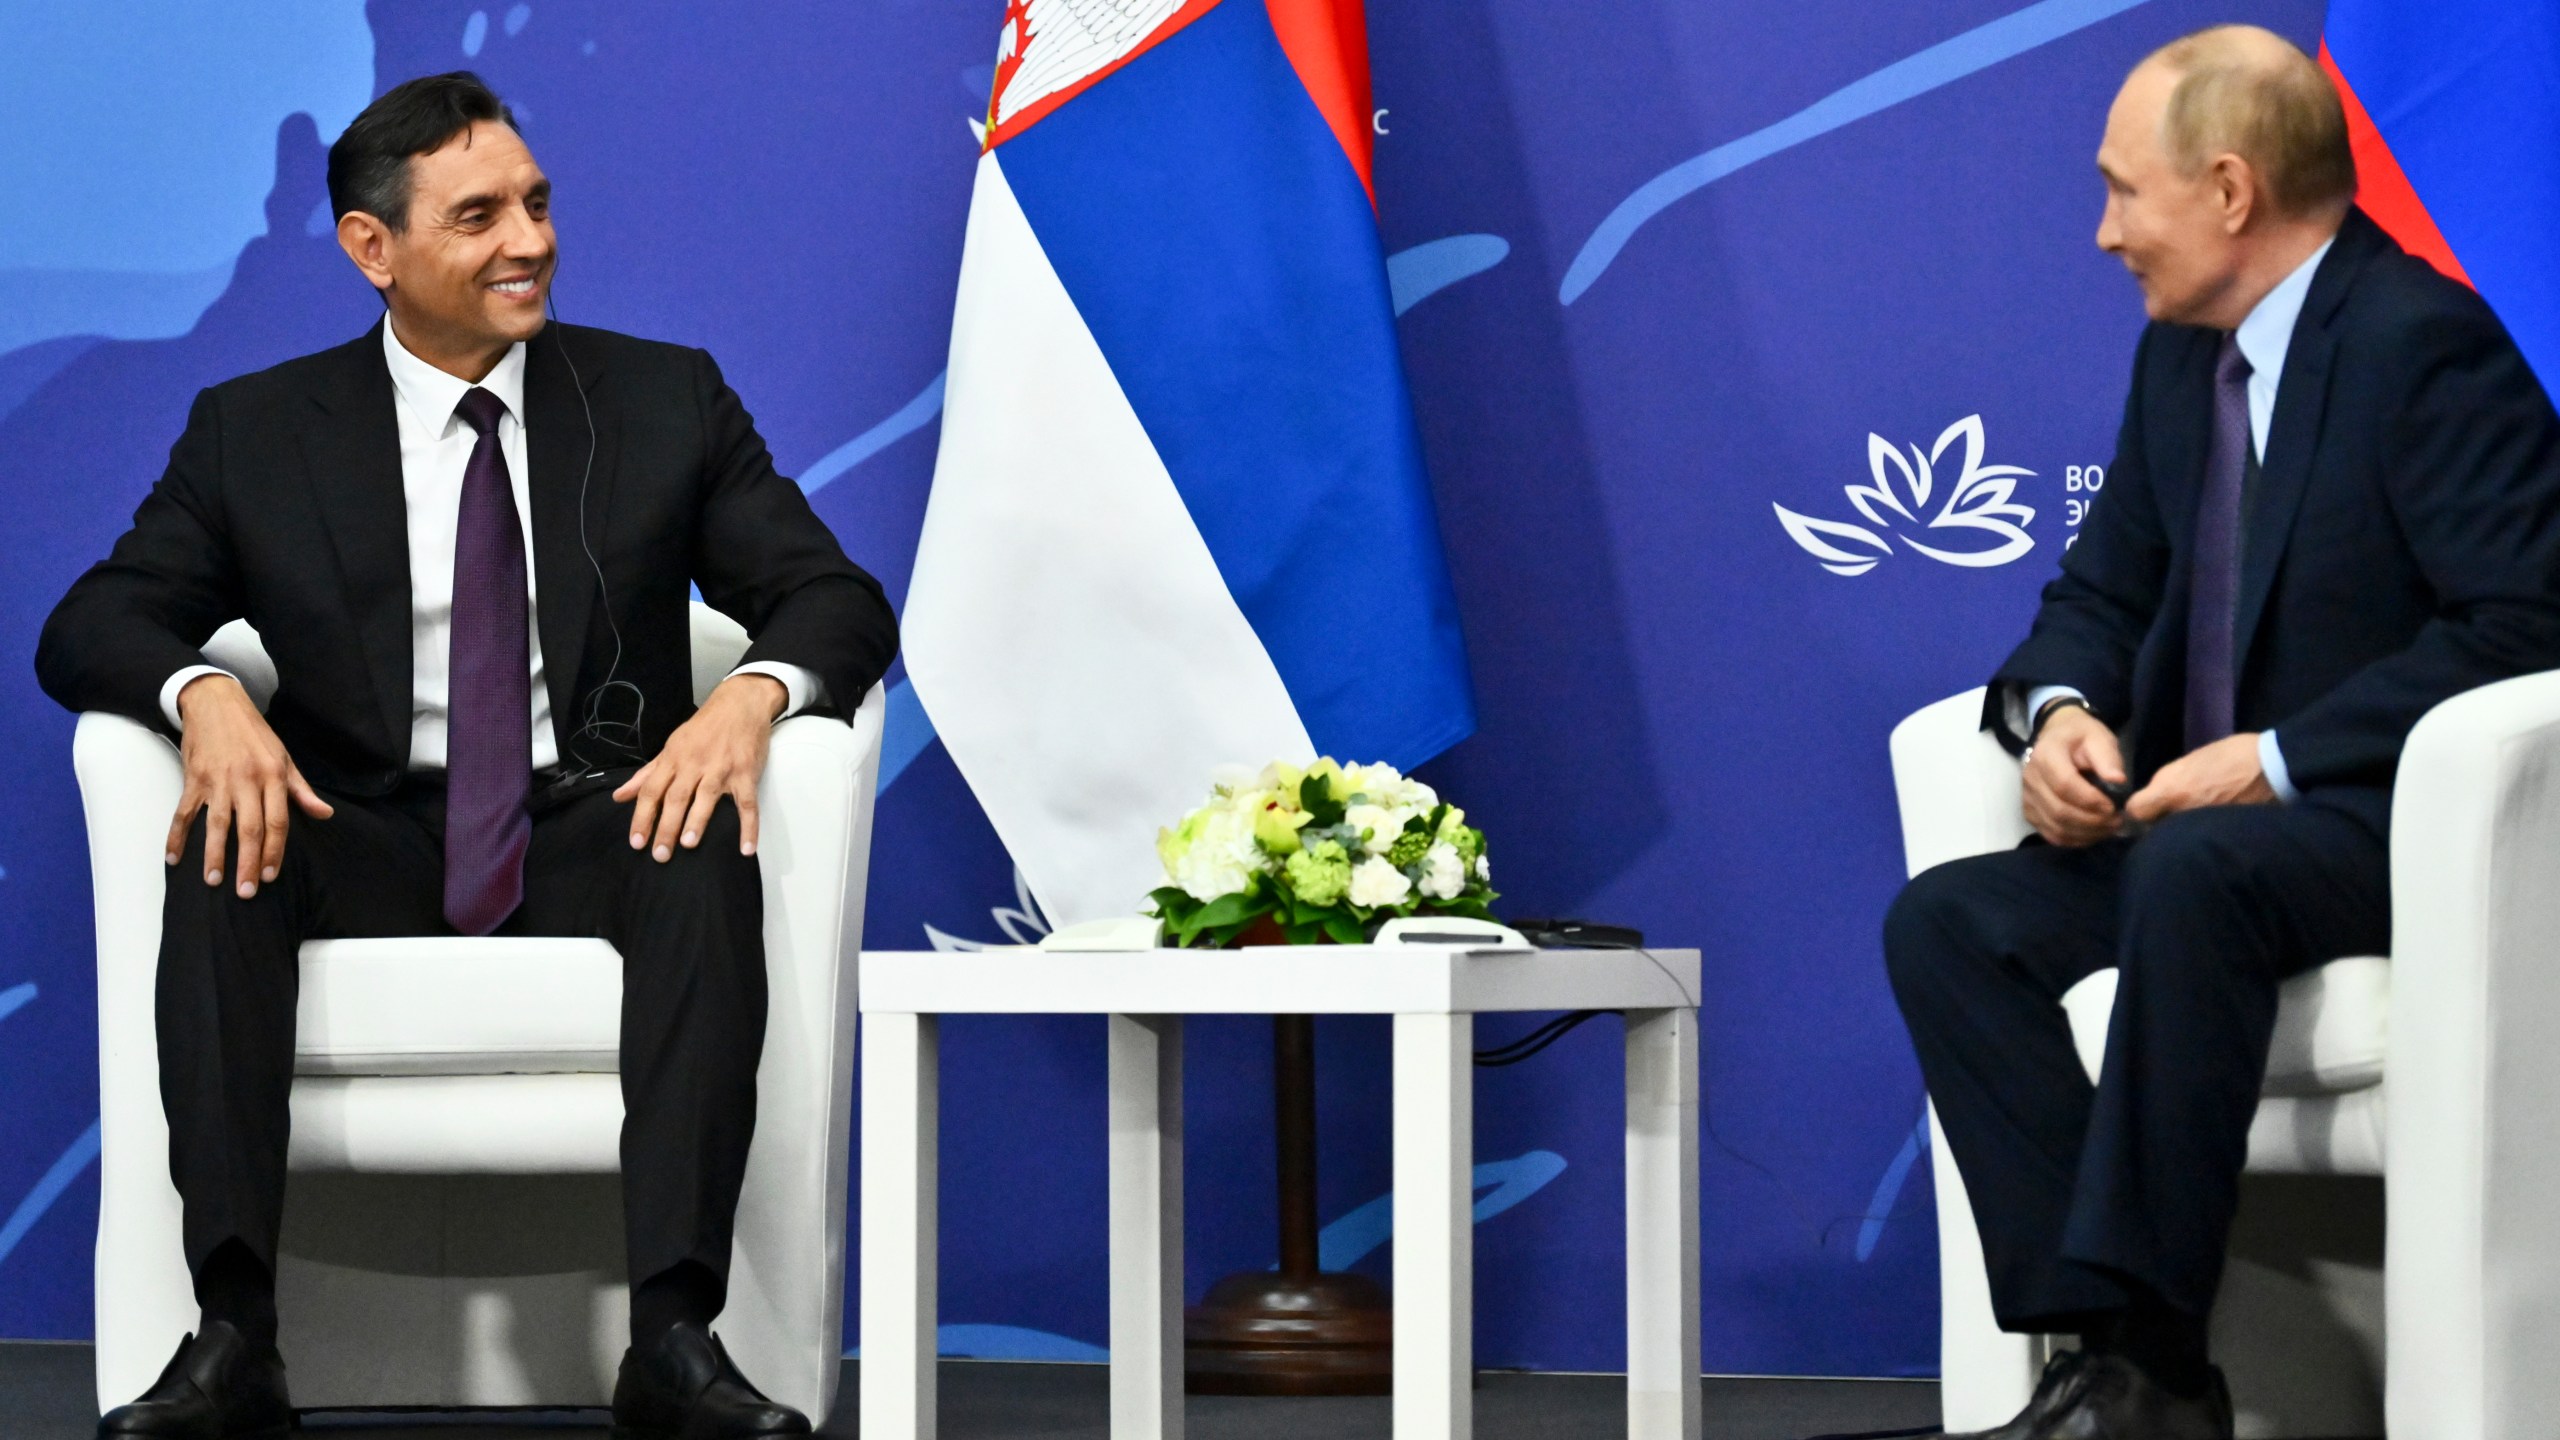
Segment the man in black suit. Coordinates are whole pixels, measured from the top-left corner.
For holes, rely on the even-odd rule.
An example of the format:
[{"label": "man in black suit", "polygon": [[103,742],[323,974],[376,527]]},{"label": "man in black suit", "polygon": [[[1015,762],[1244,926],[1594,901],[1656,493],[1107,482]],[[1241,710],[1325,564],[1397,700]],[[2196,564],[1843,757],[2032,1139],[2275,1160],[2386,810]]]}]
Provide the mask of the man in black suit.
[{"label": "man in black suit", "polygon": [[[887,602],[775,468],[748,415],[705,353],[545,320],[556,249],[547,182],[499,99],[472,75],[413,80],[374,101],[331,148],[328,180],[342,248],[386,302],[386,323],[349,344],[213,387],[199,396],[167,469],[108,558],[76,582],[45,626],[36,661],[45,690],[69,709],[119,712],[181,738],[187,782],[173,825],[156,999],[163,1099],[202,1322],[149,1392],[101,1420],[100,1435],[165,1440],[280,1434],[290,1415],[275,1333],[274,1269],[282,1203],[300,941],[325,936],[467,934],[603,935],[623,954],[623,1167],[633,1334],[613,1400],[618,1436],[806,1435],[806,1419],[755,1392],[706,1330],[725,1298],[732,1229],[752,1128],[766,1001],[755,799],[772,723],[810,705],[855,706],[891,662],[897,635]],[[746,660],[697,710],[691,697],[688,583],[755,636]],[[243,616],[259,629],[280,681],[266,714],[198,649],[221,624]]]},{"label": "man in black suit", "polygon": [[[2338,97],[2308,57],[2267,31],[2225,26],[2176,41],[2134,70],[2112,108],[2099,158],[2109,195],[2098,238],[2139,280],[2148,314],[2114,464],[2027,637],[1995,675],[1983,724],[2024,757],[2024,812],[2037,833],[2018,849],[1940,865],[1911,881],[1887,918],[1887,964],[1928,1085],[1976,1210],[1998,1321],[2010,1331],[2080,1334],[2000,1437],[2229,1437],[2232,1414],[2205,1344],[2282,979],[2338,957],[2388,953],[2390,791],[2403,740],[2425,711],[2470,687],[2560,664],[2560,419],[2498,320],[2474,293],[2407,254],[2352,205],[2356,177]],[[2076,980],[2110,965],[2121,974],[2100,1085],[2087,1083],[2058,1000]]]}]

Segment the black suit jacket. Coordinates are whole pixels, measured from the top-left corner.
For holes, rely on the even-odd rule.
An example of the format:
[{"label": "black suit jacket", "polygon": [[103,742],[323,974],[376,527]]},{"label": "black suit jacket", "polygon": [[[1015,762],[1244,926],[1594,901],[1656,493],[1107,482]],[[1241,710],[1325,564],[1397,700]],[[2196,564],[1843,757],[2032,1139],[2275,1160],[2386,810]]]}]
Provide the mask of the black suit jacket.
[{"label": "black suit jacket", "polygon": [[[359,797],[389,793],[408,768],[413,698],[411,593],[403,478],[393,390],[378,326],[359,340],[212,387],[198,396],[166,469],[107,558],[77,580],[46,622],[35,658],[42,688],[66,708],[120,713],[166,732],[158,691],[220,625],[242,616],[257,628],[280,678],[267,718],[306,775],[320,787]],[[883,674],[896,651],[896,624],[878,583],[849,561],[795,484],[779,475],[741,402],[705,352],[554,322],[528,344],[523,397],[537,614],[553,721],[564,766],[641,764],[691,712],[689,583],[754,637],[747,659],[799,664],[822,678],[830,699],[850,709]],[[580,730],[590,713],[629,722],[637,711],[638,732],[621,748]],[[589,710],[609,675],[638,687],[639,706],[618,688]],[[606,592],[621,638],[621,658],[601,603]]]},{"label": "black suit jacket", "polygon": [[[2245,523],[2237,630],[2237,728],[2276,731],[2291,779],[2308,801],[2344,806],[2386,834],[2396,765],[2409,730],[2434,705],[2483,683],[2560,665],[2560,417],[2499,321],[2477,294],[2409,255],[2359,211],[2352,210],[2314,277],[2288,349],[2260,474]],[[2015,750],[2002,696],[2008,684],[2076,686],[2120,736],[2136,784],[2182,753],[2186,636],[2194,519],[2211,432],[2213,373],[2221,332],[2155,322],[2141,338],[2115,461],[2025,640],[1997,672],[1984,722]]]}]

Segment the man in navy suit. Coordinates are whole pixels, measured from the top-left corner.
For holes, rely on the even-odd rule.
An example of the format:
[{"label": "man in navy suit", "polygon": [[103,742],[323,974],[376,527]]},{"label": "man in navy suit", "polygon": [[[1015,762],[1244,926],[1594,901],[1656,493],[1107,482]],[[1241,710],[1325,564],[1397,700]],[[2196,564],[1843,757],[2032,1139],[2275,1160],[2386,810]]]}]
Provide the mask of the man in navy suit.
[{"label": "man in navy suit", "polygon": [[[2113,466],[2028,635],[1994,676],[1983,724],[2024,758],[2024,812],[2037,833],[2018,849],[1941,865],[1910,882],[1886,921],[1887,964],[1927,1082],[1974,1205],[1999,1322],[2010,1331],[2080,1334],[2000,1439],[2229,1437],[2232,1411],[2205,1343],[2283,978],[2345,956],[2390,950],[2388,838],[2395,767],[2409,731],[2430,708],[2471,687],[2560,664],[2560,417],[2489,306],[2402,249],[2353,206],[2355,173],[2339,99],[2311,60],[2272,33],[2228,26],[2181,39],[2137,66],[2112,107],[2098,160],[2109,194],[2097,240],[2136,276],[2148,314]],[[2058,998],[2079,979],[2110,966],[2121,974],[2101,1085],[2085,1079]]]}]

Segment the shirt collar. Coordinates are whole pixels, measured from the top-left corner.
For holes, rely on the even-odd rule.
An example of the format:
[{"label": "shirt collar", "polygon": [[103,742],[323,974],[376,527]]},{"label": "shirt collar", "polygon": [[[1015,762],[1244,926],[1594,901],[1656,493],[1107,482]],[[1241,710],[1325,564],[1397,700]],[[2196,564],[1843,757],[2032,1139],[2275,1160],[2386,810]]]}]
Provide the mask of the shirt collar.
[{"label": "shirt collar", "polygon": [[2251,367],[2252,375],[2273,384],[2281,376],[2290,341],[2316,271],[2336,241],[2333,235],[2261,299],[2235,331],[2236,344]]},{"label": "shirt collar", "polygon": [[[473,385],[418,358],[402,344],[387,314],[383,326],[386,359],[397,396],[441,436],[455,420],[456,407]],[[514,343],[478,386],[493,393],[521,426],[526,346],[521,342]]]}]

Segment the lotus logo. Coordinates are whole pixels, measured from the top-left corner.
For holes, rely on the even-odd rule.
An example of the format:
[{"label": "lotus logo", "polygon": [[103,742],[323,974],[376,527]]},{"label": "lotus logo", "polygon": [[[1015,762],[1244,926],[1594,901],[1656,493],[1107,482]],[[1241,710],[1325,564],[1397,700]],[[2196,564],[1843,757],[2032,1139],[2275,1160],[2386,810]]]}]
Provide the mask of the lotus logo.
[{"label": "lotus logo", "polygon": [[[2035,473],[2020,467],[1981,464],[1984,439],[1981,415],[1975,413],[1946,428],[1926,454],[1912,444],[1908,459],[1882,436],[1870,433],[1868,451],[1872,484],[1844,486],[1849,501],[1875,529],[1851,523],[1812,518],[1772,504],[1788,535],[1834,574],[1861,575],[1893,553],[1893,541],[1942,563],[1973,568],[1997,566],[2016,560],[2033,548],[2034,540],[2024,527],[2034,519],[2033,508],[2012,501],[2016,481]],[[1961,470],[1945,488],[1943,505],[1923,523],[1921,519],[1939,488],[1934,469],[1961,440]],[[1923,543],[1904,531],[1916,527],[1943,542],[1974,539],[1962,532],[1986,532],[2000,541],[1989,548],[1949,548]]]}]

